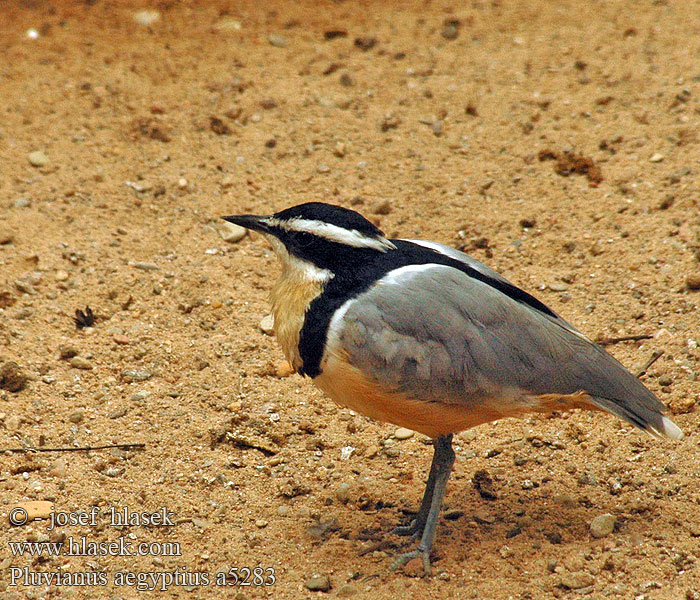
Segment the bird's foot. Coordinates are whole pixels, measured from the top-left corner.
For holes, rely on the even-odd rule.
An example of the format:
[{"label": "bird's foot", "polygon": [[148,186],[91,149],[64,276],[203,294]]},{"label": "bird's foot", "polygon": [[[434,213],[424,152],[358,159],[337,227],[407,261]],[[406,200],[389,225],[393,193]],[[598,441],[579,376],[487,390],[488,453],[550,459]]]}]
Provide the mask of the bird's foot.
[{"label": "bird's foot", "polygon": [[418,520],[414,520],[408,525],[401,525],[397,526],[393,529],[391,533],[395,535],[402,536],[410,537],[419,538],[421,537],[424,529],[424,524],[419,524]]},{"label": "bird's foot", "polygon": [[416,558],[422,558],[422,564],[425,575],[430,575],[431,571],[430,553],[430,549],[424,549],[420,543],[415,550],[397,555],[390,568],[393,571],[397,570]]}]

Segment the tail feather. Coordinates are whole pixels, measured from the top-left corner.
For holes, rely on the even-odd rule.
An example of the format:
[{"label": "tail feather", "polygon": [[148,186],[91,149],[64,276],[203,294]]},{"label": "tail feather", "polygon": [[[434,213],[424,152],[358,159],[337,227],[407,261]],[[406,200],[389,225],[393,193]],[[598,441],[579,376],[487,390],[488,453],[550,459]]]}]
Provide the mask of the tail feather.
[{"label": "tail feather", "polygon": [[683,436],[682,430],[670,419],[664,416],[660,412],[641,403],[627,403],[623,405],[618,401],[598,396],[592,396],[591,400],[593,404],[602,409],[617,416],[638,428],[646,431],[656,438],[669,438],[675,440],[680,440]]}]

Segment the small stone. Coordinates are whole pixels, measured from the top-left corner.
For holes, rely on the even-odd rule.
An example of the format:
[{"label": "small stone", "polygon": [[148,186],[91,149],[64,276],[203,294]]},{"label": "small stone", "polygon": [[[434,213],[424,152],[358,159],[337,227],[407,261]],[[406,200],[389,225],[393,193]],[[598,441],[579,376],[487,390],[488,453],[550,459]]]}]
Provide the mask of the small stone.
[{"label": "small stone", "polygon": [[335,492],[335,496],[337,500],[344,504],[348,502],[350,498],[350,485],[346,482],[342,482],[338,487]]},{"label": "small stone", "polygon": [[410,438],[414,435],[414,431],[407,428],[400,427],[395,431],[394,436],[397,440],[405,440]]},{"label": "small stone", "polygon": [[419,577],[423,577],[426,575],[423,562],[421,558],[415,557],[406,563],[403,568],[403,572],[406,576],[418,578]]},{"label": "small stone", "polygon": [[126,345],[130,344],[130,339],[126,336],[122,334],[115,334],[112,339],[117,344],[122,345]]},{"label": "small stone", "polygon": [[358,587],[350,583],[346,583],[339,588],[337,592],[337,597],[350,597],[358,593],[359,591]]},{"label": "small stone", "polygon": [[0,368],[0,388],[14,393],[21,391],[26,385],[29,379],[16,362],[8,361],[3,364]]},{"label": "small stone", "polygon": [[69,419],[71,423],[77,424],[81,423],[84,419],[85,413],[84,415],[84,410],[80,409],[77,410],[70,414]]},{"label": "small stone", "polygon": [[356,47],[364,51],[367,51],[373,48],[377,44],[377,39],[373,37],[369,36],[360,36],[355,39],[354,44]]},{"label": "small stone", "polygon": [[20,208],[27,208],[31,206],[32,202],[33,201],[29,198],[23,197],[24,198],[19,198],[14,201],[14,207],[19,209]]},{"label": "small stone", "polygon": [[453,24],[447,24],[443,29],[441,33],[442,37],[448,40],[453,40],[457,38],[459,34],[459,31],[457,26]]},{"label": "small stone", "polygon": [[126,415],[128,410],[124,407],[118,407],[111,411],[107,416],[111,419],[117,419],[122,417]]},{"label": "small stone", "polygon": [[133,15],[134,21],[139,25],[147,27],[155,23],[160,20],[161,16],[160,11],[153,9],[145,9],[137,12]]},{"label": "small stone", "polygon": [[306,581],[305,586],[308,590],[312,591],[316,591],[327,592],[331,589],[331,583],[328,575],[314,574]]},{"label": "small stone", "polygon": [[145,401],[151,394],[151,392],[146,390],[142,390],[135,393],[130,397],[130,401],[137,403],[139,403]]},{"label": "small stone", "polygon": [[547,285],[547,286],[551,291],[556,292],[563,292],[567,290],[568,289],[568,285],[564,283],[558,282],[552,282],[548,284]]},{"label": "small stone", "polygon": [[47,166],[49,163],[49,159],[44,152],[40,151],[33,151],[28,154],[28,160],[31,165],[38,168]]},{"label": "small stone", "polygon": [[660,162],[664,160],[664,155],[660,153],[655,153],[649,158],[650,162],[655,163],[656,163]]},{"label": "small stone", "polygon": [[186,178],[179,178],[177,182],[177,184],[178,188],[182,189],[186,189],[187,188],[189,184]]},{"label": "small stone", "polygon": [[700,273],[689,274],[686,278],[686,288],[693,291],[700,290]]},{"label": "small stone", "polygon": [[504,545],[499,549],[499,553],[502,558],[506,559],[510,558],[514,556],[514,552],[510,546]]},{"label": "small stone", "polygon": [[330,168],[329,166],[323,163],[322,163],[317,166],[317,172],[321,174],[325,174],[329,173],[331,169]]},{"label": "small stone", "polygon": [[49,471],[49,475],[54,477],[61,478],[65,476],[67,471],[67,464],[65,459],[59,458],[54,462]]},{"label": "small stone", "polygon": [[5,429],[9,432],[14,432],[19,430],[23,421],[22,417],[18,415],[11,415],[5,418],[4,423]]},{"label": "small stone", "polygon": [[275,374],[277,378],[284,378],[288,377],[294,373],[295,371],[294,367],[289,362],[285,360],[278,363],[275,370]]},{"label": "small stone", "polygon": [[583,572],[567,573],[562,574],[560,578],[560,585],[568,589],[577,590],[593,585],[595,581],[594,577],[590,573]]},{"label": "small stone", "polygon": [[576,506],[577,502],[574,496],[570,494],[557,494],[552,497],[552,501],[557,504],[568,507]]},{"label": "small stone", "polygon": [[271,313],[262,319],[259,323],[259,327],[262,332],[268,335],[274,335],[274,317]]},{"label": "small stone", "polygon": [[287,46],[287,42],[286,38],[281,35],[277,34],[270,34],[268,38],[268,42],[274,47],[280,48],[284,48]]},{"label": "small stone", "polygon": [[14,240],[14,236],[13,232],[8,229],[0,228],[0,245],[6,245],[12,243]]},{"label": "small stone", "polygon": [[248,230],[245,228],[236,224],[224,221],[217,225],[216,229],[222,239],[226,242],[231,243],[235,243],[243,239],[247,234]]},{"label": "small stone", "polygon": [[125,381],[130,382],[136,382],[148,380],[152,377],[152,373],[148,370],[130,369],[122,369],[122,377]]},{"label": "small stone", "polygon": [[365,452],[365,456],[368,458],[372,458],[376,457],[380,450],[380,448],[375,444],[370,444],[372,445],[368,446]]},{"label": "small stone", "polygon": [[69,364],[74,368],[84,370],[90,370],[94,368],[91,362],[84,358],[79,356],[74,356],[69,360]]},{"label": "small stone", "polygon": [[354,85],[354,81],[351,76],[347,73],[342,73],[340,76],[339,80],[340,84],[346,87],[351,87]]},{"label": "small stone", "polygon": [[142,262],[135,262],[131,265],[137,269],[147,271],[153,271],[161,269],[159,266],[153,263],[146,262]]},{"label": "small stone", "polygon": [[590,533],[596,539],[605,537],[611,534],[614,530],[616,522],[616,517],[611,514],[607,513],[598,516],[593,519],[590,524]]},{"label": "small stone", "polygon": [[255,521],[255,523],[256,527],[261,528],[261,529],[267,527],[268,523],[267,521],[262,519],[259,519]]},{"label": "small stone", "polygon": [[484,509],[479,509],[474,513],[473,517],[476,522],[482,524],[492,524],[496,522],[496,518]]},{"label": "small stone", "polygon": [[333,151],[334,155],[341,158],[345,156],[346,152],[346,147],[344,143],[342,142],[337,142],[335,146]]},{"label": "small stone", "polygon": [[59,357],[64,360],[70,359],[78,355],[79,353],[78,349],[71,345],[67,344],[61,344],[58,348],[59,353]]},{"label": "small stone", "polygon": [[285,505],[281,505],[277,507],[276,511],[278,515],[278,516],[286,517],[289,513],[289,507]]},{"label": "small stone", "polygon": [[54,275],[55,280],[58,282],[62,282],[68,280],[69,276],[69,275],[66,271],[62,270],[57,270]]},{"label": "small stone", "polygon": [[387,199],[379,202],[375,204],[372,210],[373,213],[379,215],[387,215],[391,213],[392,207],[391,202]]}]

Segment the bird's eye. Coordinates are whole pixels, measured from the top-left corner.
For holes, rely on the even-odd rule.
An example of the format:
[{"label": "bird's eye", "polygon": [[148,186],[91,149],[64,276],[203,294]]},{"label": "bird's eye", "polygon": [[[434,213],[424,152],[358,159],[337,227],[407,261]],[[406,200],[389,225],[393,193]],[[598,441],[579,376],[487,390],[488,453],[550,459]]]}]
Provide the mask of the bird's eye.
[{"label": "bird's eye", "polygon": [[314,241],[314,237],[312,234],[305,232],[297,232],[294,237],[295,242],[297,246],[302,248],[309,247]]}]

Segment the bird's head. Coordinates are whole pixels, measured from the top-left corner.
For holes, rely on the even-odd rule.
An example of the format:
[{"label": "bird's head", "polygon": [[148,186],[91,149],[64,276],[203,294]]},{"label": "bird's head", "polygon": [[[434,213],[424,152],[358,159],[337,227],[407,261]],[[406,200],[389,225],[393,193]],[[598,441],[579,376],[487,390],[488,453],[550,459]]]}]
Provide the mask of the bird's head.
[{"label": "bird's head", "polygon": [[243,215],[222,217],[227,221],[261,233],[267,238],[285,268],[304,268],[307,276],[330,277],[345,268],[350,268],[366,260],[374,253],[383,253],[395,249],[394,244],[384,237],[383,232],[357,212],[339,206],[313,202],[294,206],[269,216]]}]

